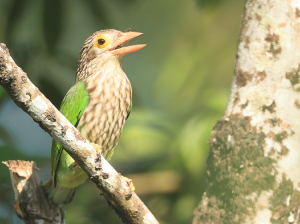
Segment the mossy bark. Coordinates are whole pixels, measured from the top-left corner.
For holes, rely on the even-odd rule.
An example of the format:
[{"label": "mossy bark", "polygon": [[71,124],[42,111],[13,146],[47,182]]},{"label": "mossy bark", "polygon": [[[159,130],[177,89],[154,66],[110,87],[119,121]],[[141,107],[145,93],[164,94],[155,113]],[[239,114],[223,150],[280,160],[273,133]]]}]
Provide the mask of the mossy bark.
[{"label": "mossy bark", "polygon": [[300,61],[300,21],[299,17],[300,7],[299,1],[255,0],[247,0],[245,6],[237,52],[235,71],[229,101],[224,117],[215,125],[209,143],[211,151],[207,163],[207,188],[197,208],[195,209],[193,223],[300,223],[300,110],[300,97],[299,93],[300,85],[299,67]]}]

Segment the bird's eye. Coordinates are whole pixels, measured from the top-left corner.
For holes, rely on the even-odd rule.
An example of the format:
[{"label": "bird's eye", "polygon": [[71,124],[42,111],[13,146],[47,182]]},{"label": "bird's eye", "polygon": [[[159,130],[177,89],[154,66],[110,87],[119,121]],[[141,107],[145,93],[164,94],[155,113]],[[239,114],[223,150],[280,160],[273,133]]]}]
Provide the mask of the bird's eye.
[{"label": "bird's eye", "polygon": [[94,46],[100,48],[104,48],[108,46],[110,42],[110,40],[108,36],[104,35],[99,35],[96,39],[94,43]]},{"label": "bird's eye", "polygon": [[99,45],[103,45],[105,42],[105,40],[101,38],[102,39],[98,39],[98,43]]}]

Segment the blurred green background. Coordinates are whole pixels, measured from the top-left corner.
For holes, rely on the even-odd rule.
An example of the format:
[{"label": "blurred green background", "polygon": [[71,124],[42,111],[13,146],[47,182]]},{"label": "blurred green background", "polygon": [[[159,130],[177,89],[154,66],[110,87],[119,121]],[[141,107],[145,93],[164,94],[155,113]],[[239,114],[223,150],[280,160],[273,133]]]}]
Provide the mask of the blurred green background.
[{"label": "blurred green background", "polygon": [[[14,60],[25,71],[36,86],[58,107],[64,95],[74,83],[78,56],[84,40],[95,31],[110,28],[126,31],[131,30],[145,33],[130,42],[134,44],[148,44],[144,49],[125,57],[124,69],[132,84],[133,90],[133,110],[127,123],[111,162],[118,172],[133,179],[137,193],[162,224],[167,223],[182,224],[191,223],[193,210],[199,202],[205,187],[205,165],[209,150],[207,143],[213,126],[223,115],[229,94],[234,66],[235,53],[244,1],[224,0],[101,0],[48,0],[44,1],[24,0],[0,0],[0,41],[7,45]],[[50,152],[51,138],[26,114],[13,103],[0,86],[0,161],[15,159],[36,161],[43,181],[47,182],[50,178]],[[65,207],[66,213],[66,223],[97,223],[114,224],[122,223],[116,214],[91,182],[87,182],[78,188],[73,202]],[[7,168],[1,163],[0,168],[0,223],[22,223],[13,211],[14,197]]]}]

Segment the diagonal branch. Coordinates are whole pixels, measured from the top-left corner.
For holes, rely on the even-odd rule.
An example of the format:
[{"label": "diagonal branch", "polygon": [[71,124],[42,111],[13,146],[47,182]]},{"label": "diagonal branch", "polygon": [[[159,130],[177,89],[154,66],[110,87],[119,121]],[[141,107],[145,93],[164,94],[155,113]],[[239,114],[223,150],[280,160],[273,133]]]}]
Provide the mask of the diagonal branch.
[{"label": "diagonal branch", "polygon": [[41,128],[53,137],[82,168],[101,191],[120,217],[124,223],[135,223],[154,224],[158,222],[152,214],[134,192],[130,198],[126,197],[130,191],[128,185],[118,172],[102,157],[97,156],[95,149],[81,134],[51,103],[33,84],[28,78],[26,74],[15,63],[11,57],[5,44],[0,43],[0,85],[2,85],[16,104],[33,118],[33,120],[39,124]]}]

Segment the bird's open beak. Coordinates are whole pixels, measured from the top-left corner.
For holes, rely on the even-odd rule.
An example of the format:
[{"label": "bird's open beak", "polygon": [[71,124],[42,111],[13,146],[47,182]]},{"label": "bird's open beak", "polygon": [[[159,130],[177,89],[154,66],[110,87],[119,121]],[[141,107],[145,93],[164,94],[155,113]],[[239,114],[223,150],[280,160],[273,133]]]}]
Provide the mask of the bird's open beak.
[{"label": "bird's open beak", "polygon": [[127,32],[125,33],[124,33],[118,38],[114,44],[110,49],[113,55],[122,55],[134,52],[146,46],[146,44],[134,45],[123,47],[121,46],[127,43],[130,40],[142,34],[143,33],[135,32]]}]

